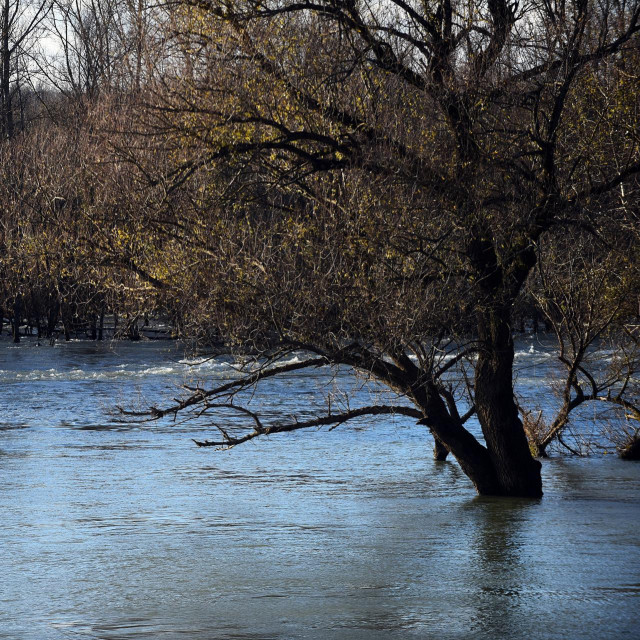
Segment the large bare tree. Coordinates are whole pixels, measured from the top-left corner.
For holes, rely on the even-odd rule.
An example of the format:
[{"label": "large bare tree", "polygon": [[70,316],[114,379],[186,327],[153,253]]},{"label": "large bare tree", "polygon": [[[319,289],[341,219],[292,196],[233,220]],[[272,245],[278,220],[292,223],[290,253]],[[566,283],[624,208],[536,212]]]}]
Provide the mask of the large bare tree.
[{"label": "large bare tree", "polygon": [[[157,237],[190,255],[192,268],[167,272],[170,285],[187,290],[194,322],[215,327],[230,339],[264,348],[272,358],[258,372],[215,389],[198,389],[180,404],[152,411],[155,418],[195,406],[205,410],[236,408],[235,392],[264,378],[306,367],[345,364],[376,378],[410,402],[329,412],[313,419],[266,423],[247,407],[237,408],[254,426],[244,435],[221,428],[221,438],[205,443],[230,446],[266,434],[396,412],[413,416],[433,432],[440,457],[450,451],[481,494],[541,496],[540,463],[532,458],[514,396],[512,313],[539,259],[545,240],[577,228],[599,238],[604,222],[624,234],[637,226],[640,162],[637,57],[640,5],[637,0],[575,0],[567,2],[453,1],[368,3],[356,0],[197,0],[180,4],[171,23],[172,55],[149,98],[144,120],[145,146],[156,140],[152,154],[121,142],[122,149],[161,194],[157,212],[146,220]],[[313,356],[294,365],[278,364],[278,355],[302,348]],[[475,414],[484,435],[481,442],[464,426]]]}]

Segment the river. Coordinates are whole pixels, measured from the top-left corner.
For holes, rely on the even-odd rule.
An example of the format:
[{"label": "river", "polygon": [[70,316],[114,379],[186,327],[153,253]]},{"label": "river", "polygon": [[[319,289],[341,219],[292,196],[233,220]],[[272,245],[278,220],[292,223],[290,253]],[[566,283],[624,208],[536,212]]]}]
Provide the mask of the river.
[{"label": "river", "polygon": [[[454,462],[432,462],[430,438],[409,420],[384,418],[327,431],[308,431],[257,440],[223,453],[199,448],[190,441],[216,435],[205,420],[145,425],[122,424],[109,412],[118,404],[155,404],[184,381],[223,379],[231,374],[228,365],[212,362],[191,366],[178,345],[169,342],[119,343],[74,342],[40,346],[28,339],[16,346],[4,339],[0,343],[0,638],[9,640],[108,639],[248,639],[370,640],[474,638],[614,639],[639,637],[637,615],[640,602],[640,464],[621,461],[611,454],[582,459],[556,455],[543,462],[544,498],[538,501],[478,498]],[[271,383],[259,400],[266,411],[311,410],[329,391],[338,393],[354,384],[345,371],[334,380],[322,372],[294,374]],[[522,347],[520,384],[523,395],[540,396],[539,378],[549,375],[544,346]]]}]

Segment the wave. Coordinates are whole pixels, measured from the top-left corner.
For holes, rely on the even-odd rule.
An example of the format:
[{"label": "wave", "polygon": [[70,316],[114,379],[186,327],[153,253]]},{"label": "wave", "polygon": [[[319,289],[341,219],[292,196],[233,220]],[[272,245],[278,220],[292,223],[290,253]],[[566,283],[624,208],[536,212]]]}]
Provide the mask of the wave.
[{"label": "wave", "polygon": [[546,359],[554,357],[555,354],[548,351],[540,350],[531,347],[526,350],[517,350],[514,352],[514,356],[516,359],[529,358],[539,358]]},{"label": "wave", "polygon": [[[229,358],[204,357],[204,358],[187,357],[182,359],[165,359],[159,363],[141,362],[130,362],[87,368],[78,367],[18,369],[0,369],[0,381],[7,382],[40,381],[110,381],[132,379],[140,379],[148,377],[170,377],[176,379],[213,378],[231,378],[252,372],[265,364],[248,359],[244,361],[234,361]],[[294,355],[268,366],[281,366],[301,363],[308,357],[304,354],[292,354]]]},{"label": "wave", "polygon": [[[17,381],[78,381],[104,381],[147,378],[145,377],[153,377],[193,378],[198,371],[183,365],[162,365],[137,367],[133,368],[129,365],[121,365],[113,369],[85,370],[80,368],[63,370],[53,368],[44,370],[35,369],[30,371],[0,370],[0,381],[6,382]],[[224,372],[228,375],[233,374],[233,370],[227,367],[220,367],[219,375]]]}]

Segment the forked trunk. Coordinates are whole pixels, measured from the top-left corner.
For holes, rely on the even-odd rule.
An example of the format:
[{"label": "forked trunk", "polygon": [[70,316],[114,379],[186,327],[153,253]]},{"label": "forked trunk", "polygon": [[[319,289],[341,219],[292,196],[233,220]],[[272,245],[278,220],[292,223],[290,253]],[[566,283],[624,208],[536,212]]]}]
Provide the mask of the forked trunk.
[{"label": "forked trunk", "polygon": [[504,256],[499,261],[492,233],[480,226],[474,230],[473,239],[468,246],[471,262],[478,275],[479,289],[485,299],[478,310],[478,358],[475,369],[474,405],[484,436],[487,451],[496,480],[495,495],[522,497],[542,497],[541,464],[532,457],[514,397],[513,380],[514,347],[511,330],[511,315],[514,303],[536,260],[535,246],[526,235],[513,241],[518,248],[511,256]]},{"label": "forked trunk", "polygon": [[411,394],[413,401],[424,411],[425,417],[419,423],[428,426],[436,442],[454,456],[462,469],[472,482],[480,495],[500,495],[500,489],[491,459],[486,448],[482,446],[474,436],[457,420],[450,415],[435,386],[428,383],[423,386],[413,388]]}]

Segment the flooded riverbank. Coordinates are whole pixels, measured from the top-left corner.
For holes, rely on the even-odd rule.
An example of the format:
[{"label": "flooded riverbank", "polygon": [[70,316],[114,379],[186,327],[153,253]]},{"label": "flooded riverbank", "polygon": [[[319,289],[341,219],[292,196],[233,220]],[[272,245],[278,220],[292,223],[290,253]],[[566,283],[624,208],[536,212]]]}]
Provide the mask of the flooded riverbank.
[{"label": "flooded riverbank", "polygon": [[[256,441],[223,453],[195,447],[190,439],[211,436],[207,422],[170,422],[143,427],[118,423],[106,411],[122,401],[143,403],[173,392],[182,380],[230,376],[227,366],[212,362],[193,367],[173,343],[103,344],[80,342],[39,347],[26,340],[20,345],[0,342],[0,488],[1,529],[0,638],[15,640],[174,638],[380,639],[411,638],[621,638],[635,635],[640,587],[640,465],[605,455],[586,459],[554,457],[543,462],[545,497],[539,501],[479,499],[455,463],[433,463],[430,437],[408,419],[386,419],[352,428],[303,432]],[[265,402],[285,412],[322,402],[330,378],[321,373],[291,375],[267,388]],[[521,377],[535,393],[536,353],[531,365]],[[334,384],[352,385],[346,374]]]}]

